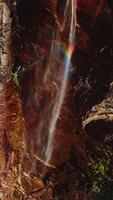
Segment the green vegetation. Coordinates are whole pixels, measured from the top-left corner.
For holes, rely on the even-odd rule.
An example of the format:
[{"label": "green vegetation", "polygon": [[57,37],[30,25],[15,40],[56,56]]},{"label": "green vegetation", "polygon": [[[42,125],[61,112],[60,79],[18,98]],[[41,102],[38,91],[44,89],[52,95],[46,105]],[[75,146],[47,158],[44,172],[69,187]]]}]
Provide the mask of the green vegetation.
[{"label": "green vegetation", "polygon": [[13,80],[16,85],[19,86],[20,84],[19,79],[18,72],[13,72],[15,73],[12,73]]},{"label": "green vegetation", "polygon": [[109,167],[109,161],[105,160],[102,160],[94,166],[93,171],[94,177],[92,185],[92,190],[95,192],[100,192],[105,179],[107,178],[107,174]]},{"label": "green vegetation", "polygon": [[113,200],[113,168],[112,170],[113,156],[112,147],[106,146],[101,144],[99,147],[99,144],[96,148],[96,153],[92,155],[89,156],[89,159],[87,163],[86,161],[86,166],[84,171],[82,173],[81,171],[81,176],[82,182],[80,182],[79,185],[82,183],[83,187],[87,189],[90,192],[94,194],[96,200]]}]

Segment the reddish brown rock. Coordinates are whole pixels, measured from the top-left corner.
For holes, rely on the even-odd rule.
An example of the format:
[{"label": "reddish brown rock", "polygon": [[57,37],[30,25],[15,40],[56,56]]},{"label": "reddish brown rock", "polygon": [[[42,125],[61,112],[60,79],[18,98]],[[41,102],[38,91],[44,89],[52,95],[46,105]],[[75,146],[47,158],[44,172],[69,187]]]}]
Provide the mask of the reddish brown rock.
[{"label": "reddish brown rock", "polygon": [[[59,77],[59,72],[62,66],[62,57],[67,53],[65,48],[69,45],[66,45],[69,23],[67,23],[65,30],[60,39],[53,40],[53,28],[59,29],[59,23],[64,19],[61,12],[64,8],[64,1],[47,0],[43,1],[24,1],[18,0],[17,8],[19,17],[18,22],[17,39],[20,43],[15,56],[17,60],[13,70],[17,72],[19,76],[20,84],[18,89],[14,84],[12,80],[12,70],[10,62],[11,58],[9,48],[9,43],[10,39],[9,28],[7,33],[6,26],[3,30],[3,36],[6,31],[6,41],[2,38],[5,43],[4,50],[0,55],[4,56],[5,50],[7,54],[6,58],[0,67],[0,119],[0,166],[0,176],[1,180],[0,191],[0,195],[6,200],[32,199],[33,200],[52,200],[56,199],[60,200],[75,199],[94,199],[90,195],[87,190],[77,185],[81,179],[80,172],[84,172],[87,168],[86,162],[88,161],[90,152],[93,156],[96,144],[91,138],[84,135],[84,131],[81,129],[82,113],[79,113],[79,109],[75,106],[75,92],[76,78],[80,79],[83,74],[82,67],[80,69],[82,75],[76,76],[74,69],[69,71],[69,78],[66,90],[66,95],[60,111],[56,126],[52,149],[51,158],[47,164],[45,157],[45,152],[47,147],[49,122],[52,121],[50,115],[54,102],[51,104],[60,88],[62,77],[62,73]],[[101,13],[105,5],[105,1],[100,1],[97,3],[90,1],[83,1],[78,1],[77,14],[78,19],[77,32],[77,41],[73,55],[72,64],[77,63],[75,54],[81,51],[86,56],[91,54],[90,50],[92,47],[92,31],[95,25],[97,19]],[[44,75],[49,64],[52,72],[47,83],[43,85]],[[87,85],[87,79],[85,76],[83,91],[80,96],[78,94],[78,100],[85,94],[84,89]],[[52,59],[50,59],[51,45],[53,45],[56,50]],[[62,55],[58,60],[57,58],[59,50]],[[41,129],[42,117],[44,124],[42,131]],[[8,22],[10,22],[10,17],[7,12]],[[86,23],[89,27],[85,29]],[[84,60],[79,64],[83,63],[84,68]],[[86,30],[92,28],[89,32]],[[85,65],[84,71],[87,71]],[[4,25],[11,25],[7,23]],[[19,97],[18,90],[20,91]]]}]

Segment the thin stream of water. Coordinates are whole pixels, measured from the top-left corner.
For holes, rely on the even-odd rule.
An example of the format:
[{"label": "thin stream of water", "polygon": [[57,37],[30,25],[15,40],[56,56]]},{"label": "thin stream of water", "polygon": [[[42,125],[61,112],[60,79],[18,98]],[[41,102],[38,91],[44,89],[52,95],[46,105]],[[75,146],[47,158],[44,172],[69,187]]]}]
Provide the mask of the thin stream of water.
[{"label": "thin stream of water", "polygon": [[[70,17],[69,37],[67,52],[67,53],[64,63],[65,61],[65,68],[64,70],[62,79],[61,84],[56,96],[53,107],[51,115],[51,117],[48,130],[48,138],[47,147],[45,153],[45,162],[48,163],[51,159],[51,157],[53,149],[53,145],[55,133],[56,126],[57,120],[58,120],[61,108],[64,101],[66,91],[66,87],[68,82],[68,77],[70,66],[71,59],[74,47],[75,39],[75,26],[77,22],[76,21],[76,1],[74,0],[67,0],[67,3],[65,8],[64,13],[65,16],[69,15]],[[64,22],[61,26],[61,27],[62,32],[64,27]],[[69,12],[68,13],[68,14],[65,13]],[[57,36],[58,38],[58,35]],[[47,80],[47,77],[46,78]]]}]

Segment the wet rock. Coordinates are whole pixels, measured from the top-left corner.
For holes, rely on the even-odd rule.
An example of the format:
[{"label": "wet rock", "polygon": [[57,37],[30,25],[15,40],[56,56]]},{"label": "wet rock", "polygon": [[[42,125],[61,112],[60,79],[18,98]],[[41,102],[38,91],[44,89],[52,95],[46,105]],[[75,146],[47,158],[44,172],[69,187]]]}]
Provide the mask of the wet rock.
[{"label": "wet rock", "polygon": [[113,105],[112,107],[113,101],[112,102],[113,97],[113,93],[112,84],[111,85],[110,90],[109,92],[105,98],[101,103],[94,106],[92,108],[87,114],[85,120],[83,122],[83,126],[87,133],[93,135],[91,136],[97,139],[103,139],[104,141],[108,141],[112,140],[113,136],[112,137],[113,123]]},{"label": "wet rock", "polygon": [[[17,44],[14,44],[16,50],[15,55],[15,64],[13,68],[14,72],[19,75],[19,82],[18,89],[10,79],[12,68],[8,68],[3,64],[5,72],[5,78],[6,82],[0,84],[0,154],[1,163],[0,170],[1,183],[0,188],[0,197],[6,200],[32,199],[33,200],[50,200],[85,199],[94,200],[92,193],[89,188],[83,186],[82,173],[86,172],[89,159],[98,159],[96,154],[95,147],[98,143],[93,140],[93,138],[102,142],[112,141],[112,92],[106,96],[107,91],[112,80],[112,29],[110,25],[112,21],[111,12],[108,12],[108,6],[102,1],[92,3],[92,1],[78,1],[77,14],[78,19],[77,23],[77,39],[73,56],[71,69],[69,73],[69,79],[66,90],[67,94],[63,103],[56,127],[55,135],[53,143],[51,159],[47,163],[45,155],[48,139],[48,124],[51,119],[50,115],[51,107],[50,103],[54,98],[59,88],[62,78],[62,73],[60,77],[58,72],[61,67],[61,64],[66,54],[66,41],[69,25],[67,25],[64,32],[59,40],[53,42],[53,31],[54,27],[59,29],[58,23],[63,20],[61,16],[65,1],[43,0],[45,1],[26,1],[18,0],[17,3],[18,14],[16,36]],[[50,55],[51,43],[56,51],[51,61],[51,69],[52,73],[47,84],[43,85],[43,80]],[[3,50],[8,52],[7,66],[9,66],[10,55],[8,51],[7,42]],[[41,133],[41,118],[46,122]],[[81,122],[84,116],[86,116],[83,123],[83,131]],[[44,116],[43,109],[46,111],[47,115]],[[57,75],[54,82],[52,81],[54,76]],[[77,66],[75,71],[73,65]],[[101,28],[101,24],[106,25]],[[105,37],[101,37],[103,32]],[[21,98],[24,104],[21,104]],[[9,27],[8,32],[4,29],[9,35]],[[59,58],[59,50],[61,54]],[[88,138],[87,134],[91,135]],[[20,96],[18,94],[19,90]]]}]

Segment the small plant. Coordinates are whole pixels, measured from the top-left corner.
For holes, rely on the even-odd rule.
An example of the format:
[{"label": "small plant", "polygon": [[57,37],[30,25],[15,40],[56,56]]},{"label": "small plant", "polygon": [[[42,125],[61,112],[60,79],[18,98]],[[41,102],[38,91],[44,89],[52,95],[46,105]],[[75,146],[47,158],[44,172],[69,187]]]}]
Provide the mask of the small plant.
[{"label": "small plant", "polygon": [[20,85],[19,80],[18,72],[17,71],[13,73],[12,74],[12,75],[14,83],[18,86]]},{"label": "small plant", "polygon": [[[107,184],[111,178],[110,176],[112,176],[113,172],[112,168],[110,167],[111,165],[111,160],[113,157],[112,149],[108,146],[105,147],[103,144],[102,146],[98,146],[96,149],[97,155],[100,155],[98,156],[89,156],[89,161],[87,163],[87,170],[83,173],[81,173],[81,176],[83,180],[84,187],[86,187],[88,188],[95,193],[95,195],[99,194],[104,190],[103,187],[103,185],[105,189],[105,183]],[[107,189],[107,185],[106,187]]]},{"label": "small plant", "polygon": [[109,168],[109,162],[104,160],[101,161],[95,165],[94,170],[93,168],[94,172],[94,179],[92,185],[92,190],[97,193],[101,191],[101,188],[103,184],[105,179],[106,179],[108,170]]}]

